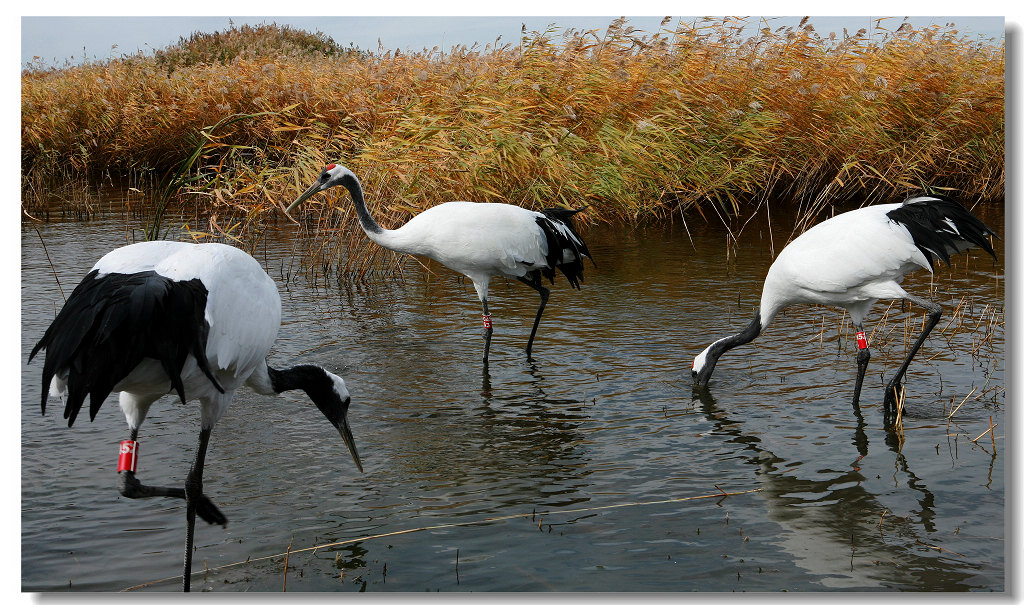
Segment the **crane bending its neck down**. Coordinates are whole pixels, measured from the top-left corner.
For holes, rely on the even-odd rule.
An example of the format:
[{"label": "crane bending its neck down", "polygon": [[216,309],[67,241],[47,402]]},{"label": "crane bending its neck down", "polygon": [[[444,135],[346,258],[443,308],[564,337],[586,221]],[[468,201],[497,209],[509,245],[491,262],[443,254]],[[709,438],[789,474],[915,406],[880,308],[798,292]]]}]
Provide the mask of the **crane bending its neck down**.
[{"label": "crane bending its neck down", "polygon": [[695,387],[706,388],[720,356],[732,348],[752,341],[771,323],[779,311],[791,305],[805,303],[835,306],[846,309],[857,332],[858,352],[858,371],[853,402],[857,404],[870,355],[863,324],[871,306],[879,299],[906,299],[928,311],[928,321],[900,367],[887,385],[884,404],[887,418],[894,417],[896,397],[907,367],[928,334],[941,317],[941,308],[936,304],[908,293],[900,285],[905,275],[919,269],[933,270],[936,257],[948,263],[951,255],[977,245],[994,257],[995,253],[987,237],[997,235],[958,202],[940,195],[918,195],[899,203],[873,205],[840,214],[812,227],[785,247],[771,266],[765,279],[759,308],[753,321],[740,333],[714,342],[694,358],[691,372]]}]

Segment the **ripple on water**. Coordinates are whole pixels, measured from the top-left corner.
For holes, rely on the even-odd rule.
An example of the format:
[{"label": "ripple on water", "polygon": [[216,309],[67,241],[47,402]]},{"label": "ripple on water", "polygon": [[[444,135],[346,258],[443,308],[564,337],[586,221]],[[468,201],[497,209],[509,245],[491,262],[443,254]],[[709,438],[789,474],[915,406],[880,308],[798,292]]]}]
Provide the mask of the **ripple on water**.
[{"label": "ripple on water", "polygon": [[[969,441],[1003,417],[1003,331],[990,310],[1002,305],[1002,264],[976,258],[936,271],[937,299],[950,310],[969,292],[962,310],[972,319],[931,337],[909,373],[906,438],[902,445],[881,429],[881,387],[902,356],[902,336],[873,352],[859,416],[850,403],[855,367],[849,329],[835,310],[810,307],[789,310],[754,343],[722,357],[708,395],[692,392],[689,375],[691,358],[711,341],[739,330],[749,322],[770,257],[769,243],[751,235],[737,259],[724,263],[719,232],[691,228],[691,235],[651,229],[627,233],[597,227],[587,234],[596,260],[579,292],[557,279],[530,361],[523,352],[538,299],[518,283],[495,280],[490,296],[495,331],[488,370],[481,368],[479,310],[471,285],[437,266],[429,281],[413,266],[405,283],[377,281],[342,293],[293,278],[283,293],[284,322],[270,362],[315,361],[343,375],[352,394],[351,421],[366,472],[358,474],[339,436],[302,395],[268,398],[242,391],[212,435],[206,490],[231,519],[227,528],[198,527],[196,556],[210,568],[193,586],[222,591],[281,590],[283,554],[292,544],[288,590],[466,591],[1004,590],[1004,441]],[[116,494],[115,447],[125,433],[123,419],[112,399],[93,421],[64,426],[58,401],[40,417],[37,361],[22,378],[22,589],[31,591],[114,590],[179,574],[184,511],[180,501],[127,501]],[[155,406],[142,431],[142,477],[153,483],[181,483],[195,447],[196,409],[166,399]],[[124,242],[124,226],[112,220],[38,225],[65,293],[103,252]],[[22,237],[22,362],[62,302],[34,229]],[[286,272],[289,233],[272,233],[258,255],[274,277]],[[968,401],[947,425],[946,416],[975,387],[988,394]],[[928,290],[928,277],[914,275],[906,287]],[[904,330],[898,314],[878,328]],[[177,581],[147,588],[175,590]],[[868,321],[880,324],[881,303]],[[967,353],[987,337],[979,355]],[[752,492],[723,498],[721,491]]]}]

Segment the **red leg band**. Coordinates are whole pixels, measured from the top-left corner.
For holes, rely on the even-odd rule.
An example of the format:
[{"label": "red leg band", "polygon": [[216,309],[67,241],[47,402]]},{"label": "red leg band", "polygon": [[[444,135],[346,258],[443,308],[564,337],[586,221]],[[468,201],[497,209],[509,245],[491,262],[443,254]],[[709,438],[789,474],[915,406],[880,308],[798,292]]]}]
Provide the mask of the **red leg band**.
[{"label": "red leg band", "polygon": [[856,333],[856,336],[858,349],[864,349],[868,348],[867,339],[865,333],[862,331]]},{"label": "red leg band", "polygon": [[126,440],[120,443],[120,450],[118,462],[118,472],[127,471],[135,472],[137,467],[138,453],[138,441]]},{"label": "red leg band", "polygon": [[483,321],[483,325],[485,329],[492,329],[492,325],[491,316],[488,314],[484,314],[483,316],[482,314]]}]

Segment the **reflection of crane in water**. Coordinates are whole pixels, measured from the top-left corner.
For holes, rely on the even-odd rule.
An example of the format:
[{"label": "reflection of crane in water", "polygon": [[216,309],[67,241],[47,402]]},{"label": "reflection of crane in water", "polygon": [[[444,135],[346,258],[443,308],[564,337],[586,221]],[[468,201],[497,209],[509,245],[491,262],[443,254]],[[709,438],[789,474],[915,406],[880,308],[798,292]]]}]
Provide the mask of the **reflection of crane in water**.
[{"label": "reflection of crane in water", "polygon": [[837,306],[847,310],[857,331],[858,353],[858,371],[852,403],[857,406],[870,354],[862,325],[870,308],[878,299],[904,299],[927,309],[928,320],[906,357],[885,388],[884,415],[887,424],[895,420],[897,395],[907,368],[928,334],[940,320],[941,306],[906,292],[899,284],[907,273],[923,268],[932,271],[935,257],[949,263],[949,255],[975,245],[996,256],[987,238],[996,234],[956,201],[937,195],[912,197],[901,203],[874,205],[843,213],[816,225],[798,237],[782,250],[770,268],[765,279],[759,308],[752,322],[739,334],[717,340],[695,357],[691,368],[695,385],[705,389],[720,356],[728,350],[754,340],[772,321],[780,310],[795,304],[807,303]]},{"label": "reflection of crane in water", "polygon": [[[488,510],[500,510],[526,502],[537,505],[563,506],[588,501],[587,448],[581,447],[590,417],[582,399],[558,389],[545,389],[544,378],[533,363],[502,365],[484,371],[484,382],[469,386],[468,379],[474,369],[459,366],[458,380],[445,377],[451,383],[442,398],[424,399],[416,396],[415,384],[404,385],[390,394],[388,460],[396,473],[415,478],[403,488],[410,503],[421,496],[430,510],[439,499],[449,503],[453,493],[463,496],[469,509],[445,507],[446,514],[467,515],[483,505]],[[502,383],[491,390],[491,372]]]},{"label": "reflection of crane in water", "polygon": [[[726,442],[733,443],[750,452],[749,462],[758,466],[757,476],[763,486],[759,496],[768,499],[769,518],[787,530],[779,535],[778,544],[791,555],[799,566],[821,578],[822,584],[830,588],[884,587],[918,589],[926,587],[918,574],[929,569],[927,588],[931,590],[962,590],[973,586],[965,582],[973,575],[965,571],[971,564],[950,565],[941,557],[921,557],[914,526],[919,526],[923,536],[935,532],[935,497],[910,469],[905,457],[894,448],[898,469],[907,475],[907,486],[920,494],[917,500],[920,507],[914,523],[902,526],[900,543],[888,542],[880,529],[879,517],[886,508],[862,483],[867,479],[856,464],[867,455],[867,440],[863,418],[859,415],[852,441],[860,455],[846,472],[814,475],[825,479],[798,478],[787,472],[787,461],[765,448],[760,437],[743,432],[742,422],[727,417],[707,390],[696,389],[694,393],[707,420],[714,425],[716,433],[728,436]],[[870,567],[865,569],[854,567],[854,557]],[[874,560],[887,562],[881,567],[874,565]],[[894,560],[898,565],[887,564]]]}]

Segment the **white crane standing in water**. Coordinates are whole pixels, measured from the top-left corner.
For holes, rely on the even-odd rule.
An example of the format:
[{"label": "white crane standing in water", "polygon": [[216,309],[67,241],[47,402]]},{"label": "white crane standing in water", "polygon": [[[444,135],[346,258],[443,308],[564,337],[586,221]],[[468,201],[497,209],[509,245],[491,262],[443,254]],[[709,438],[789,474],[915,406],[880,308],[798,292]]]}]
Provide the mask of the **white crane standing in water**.
[{"label": "white crane standing in water", "polygon": [[863,324],[870,307],[879,299],[905,299],[928,310],[928,320],[899,368],[887,383],[884,400],[884,417],[887,423],[895,418],[897,396],[907,367],[929,333],[941,317],[941,306],[906,292],[899,284],[907,273],[922,268],[933,271],[936,256],[948,264],[950,255],[975,245],[996,256],[987,238],[995,233],[956,201],[940,195],[921,195],[896,203],[870,206],[840,214],[812,227],[785,247],[771,266],[765,279],[759,309],[750,324],[738,334],[715,341],[694,358],[691,373],[696,387],[705,388],[721,355],[732,348],[753,341],[772,321],[778,312],[792,304],[807,303],[837,306],[847,310],[857,331],[858,367],[853,402],[857,406],[870,354]]},{"label": "white crane standing in water", "polygon": [[[182,589],[189,591],[195,515],[212,524],[226,525],[226,518],[204,493],[202,480],[206,451],[212,428],[227,409],[237,388],[245,384],[257,392],[268,395],[302,388],[343,438],[358,468],[362,467],[347,419],[350,397],[343,379],[315,365],[302,365],[280,370],[269,367],[266,358],[280,328],[281,300],[275,284],[253,257],[228,245],[154,241],[134,244],[113,250],[100,259],[74,291],[29,355],[29,362],[41,350],[46,350],[42,376],[42,410],[45,415],[48,394],[65,400],[64,416],[71,427],[88,395],[91,421],[111,391],[120,391],[119,402],[130,429],[130,440],[120,442],[119,491],[127,498],[168,497],[185,499],[187,528]],[[176,393],[182,402],[199,399],[201,416],[198,448],[183,489],[143,485],[135,476],[138,459],[138,431],[154,401],[168,393]]]},{"label": "white crane standing in water", "polygon": [[482,305],[485,343],[483,361],[487,363],[493,327],[487,305],[489,280],[495,275],[514,277],[537,291],[541,299],[526,348],[527,357],[531,355],[534,338],[550,292],[542,283],[542,275],[553,283],[555,267],[561,271],[572,286],[578,289],[583,278],[583,257],[591,258],[587,246],[572,226],[571,217],[580,210],[549,208],[539,212],[504,203],[447,202],[427,209],[414,217],[401,227],[393,230],[383,229],[368,211],[359,181],[349,169],[337,164],[328,164],[314,183],[286,209],[286,214],[318,192],[340,185],[348,190],[353,200],[360,225],[371,240],[390,250],[431,258],[471,279]]}]

